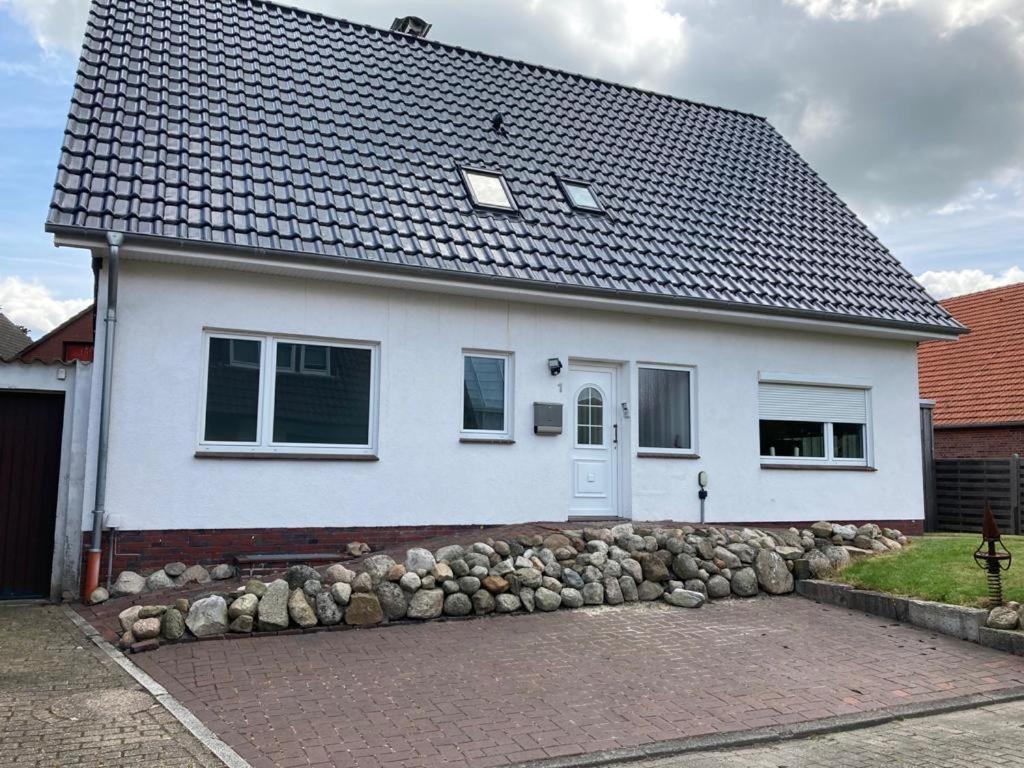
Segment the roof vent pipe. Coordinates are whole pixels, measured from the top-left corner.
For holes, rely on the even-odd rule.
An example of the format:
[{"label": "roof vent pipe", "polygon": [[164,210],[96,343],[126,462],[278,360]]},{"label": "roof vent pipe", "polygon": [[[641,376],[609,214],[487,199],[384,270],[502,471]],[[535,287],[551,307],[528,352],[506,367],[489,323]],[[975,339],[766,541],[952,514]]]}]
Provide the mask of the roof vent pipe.
[{"label": "roof vent pipe", "polygon": [[390,30],[416,37],[425,38],[431,29],[431,25],[421,18],[414,16],[396,17],[391,26]]},{"label": "roof vent pipe", "polygon": [[111,384],[113,369],[114,336],[117,319],[117,306],[119,259],[119,249],[125,239],[122,233],[108,232],[107,286],[103,356],[103,365],[100,394],[99,437],[98,441],[92,535],[87,557],[83,596],[86,601],[99,584],[102,533],[104,525],[109,435]]}]

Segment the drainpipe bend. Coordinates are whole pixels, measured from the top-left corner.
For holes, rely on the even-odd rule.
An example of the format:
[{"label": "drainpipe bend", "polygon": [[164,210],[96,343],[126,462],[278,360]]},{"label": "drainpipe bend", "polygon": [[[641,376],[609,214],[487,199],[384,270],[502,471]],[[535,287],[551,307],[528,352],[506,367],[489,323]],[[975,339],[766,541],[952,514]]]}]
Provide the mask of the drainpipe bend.
[{"label": "drainpipe bend", "polygon": [[117,297],[119,266],[119,249],[125,239],[122,233],[108,232],[107,287],[104,344],[104,356],[101,382],[99,431],[93,512],[93,527],[87,559],[83,595],[86,601],[99,584],[102,535],[105,516],[111,389],[115,332],[117,320]]}]

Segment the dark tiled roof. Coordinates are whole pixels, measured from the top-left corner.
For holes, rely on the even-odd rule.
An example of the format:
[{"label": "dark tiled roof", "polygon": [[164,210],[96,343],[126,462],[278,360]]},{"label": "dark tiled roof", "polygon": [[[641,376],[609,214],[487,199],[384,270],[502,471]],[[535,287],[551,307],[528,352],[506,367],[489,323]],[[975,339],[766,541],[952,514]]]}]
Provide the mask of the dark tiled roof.
[{"label": "dark tiled roof", "polygon": [[920,344],[918,356],[921,396],[935,400],[934,421],[938,425],[1024,423],[1024,283],[943,300],[942,305],[971,330],[956,342],[938,341]]},{"label": "dark tiled roof", "polygon": [[[49,230],[116,230],[139,235],[349,260],[355,262],[560,289],[625,293],[636,298],[837,317],[876,323],[959,328],[768,123],[760,118],[253,0],[94,0],[48,223]],[[458,172],[461,164],[501,170],[521,211],[513,216],[475,211]],[[555,176],[590,181],[607,214],[577,213],[566,203]],[[495,114],[503,114],[503,131],[491,128]]]},{"label": "dark tiled roof", "polygon": [[6,316],[0,313],[0,361],[13,359],[20,352],[31,343],[31,339],[24,329],[10,321]]}]

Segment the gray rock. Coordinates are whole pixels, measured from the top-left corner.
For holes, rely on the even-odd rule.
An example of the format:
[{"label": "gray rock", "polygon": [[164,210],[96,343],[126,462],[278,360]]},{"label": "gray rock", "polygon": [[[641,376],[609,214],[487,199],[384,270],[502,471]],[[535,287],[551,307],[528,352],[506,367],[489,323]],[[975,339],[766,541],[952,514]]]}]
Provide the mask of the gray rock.
[{"label": "gray rock", "polygon": [[832,524],[829,522],[821,521],[813,524],[810,528],[812,535],[817,538],[827,539],[832,537]]},{"label": "gray rock", "polygon": [[830,562],[832,571],[838,571],[848,566],[851,560],[850,554],[846,548],[832,545],[827,545],[822,547],[820,551],[827,557]]},{"label": "gray rock", "polygon": [[[716,575],[710,577],[706,585],[706,595],[710,598],[715,599],[719,599],[727,597],[731,594],[731,586],[729,580],[720,575]],[[694,590],[703,592],[705,590]]]},{"label": "gray rock", "polygon": [[257,624],[259,629],[263,631],[275,631],[287,629],[289,622],[288,608],[289,588],[287,581],[279,579],[267,584],[267,591],[260,600],[257,612]]},{"label": "gray rock", "polygon": [[[470,574],[470,567],[466,561],[462,559],[454,559],[456,560],[447,561],[454,577],[459,578]],[[495,568],[507,573],[512,571],[511,564],[506,561],[499,561]],[[503,563],[507,563],[509,567],[506,571]]]},{"label": "gray rock", "polygon": [[675,575],[684,581],[690,579],[697,578],[700,569],[697,560],[692,556],[685,553],[681,553],[674,558],[672,564],[672,570]]},{"label": "gray rock", "polygon": [[472,612],[472,603],[468,595],[461,592],[456,592],[445,597],[443,604],[443,611],[445,615],[458,617],[467,615]]},{"label": "gray rock", "polygon": [[93,605],[105,602],[110,597],[107,589],[103,587],[98,587],[93,590],[89,597],[89,604]]},{"label": "gray rock", "polygon": [[323,588],[321,582],[317,579],[309,579],[302,586],[302,590],[307,597],[314,598],[321,590]]},{"label": "gray rock", "polygon": [[155,638],[159,636],[161,627],[161,622],[159,618],[152,617],[148,618],[138,619],[133,625],[131,630],[135,640],[140,641]]},{"label": "gray rock", "polygon": [[[741,563],[746,564],[752,563],[756,555],[754,549],[749,545],[745,543],[733,543],[726,547],[729,551],[738,557]],[[733,568],[738,567],[734,565],[729,567]]]},{"label": "gray rock", "polygon": [[352,591],[355,593],[368,593],[372,591],[374,583],[373,579],[369,573],[361,572],[356,575],[351,584]]},{"label": "gray rock", "polygon": [[468,595],[471,595],[478,591],[481,587],[481,580],[473,576],[465,576],[458,579],[457,582],[459,590]]},{"label": "gray rock", "polygon": [[606,579],[610,577],[618,579],[623,573],[621,562],[608,560],[601,568],[601,572]]},{"label": "gray rock", "polygon": [[560,594],[545,587],[540,587],[535,592],[534,596],[536,608],[541,611],[548,612],[556,610],[560,607],[562,600]]},{"label": "gray rock", "polygon": [[493,595],[485,589],[480,589],[471,595],[471,601],[473,608],[473,612],[477,615],[485,615],[491,613],[495,610],[495,599]]},{"label": "gray rock", "polygon": [[405,617],[407,612],[406,594],[400,585],[392,582],[382,582],[375,587],[375,592],[385,617],[389,620],[397,620]]},{"label": "gray rock", "polygon": [[524,610],[531,613],[535,610],[535,593],[533,588],[527,587],[522,587],[519,592],[520,601]]},{"label": "gray rock", "polygon": [[140,575],[132,571],[123,571],[118,576],[110,590],[110,594],[114,597],[131,596],[137,595],[142,593],[146,587],[146,580]]},{"label": "gray rock", "polygon": [[291,619],[294,623],[303,628],[315,626],[317,622],[316,614],[307,597],[302,589],[295,589],[291,591],[288,601],[288,612]]},{"label": "gray rock", "polygon": [[194,583],[207,583],[211,581],[209,573],[203,566],[197,564],[189,567],[179,576],[175,578],[176,585],[186,585]]},{"label": "gray rock", "polygon": [[185,563],[179,562],[173,562],[165,565],[163,569],[166,574],[171,577],[177,577],[183,574],[187,567]]},{"label": "gray rock", "polygon": [[774,551],[781,557],[786,560],[794,560],[803,558],[805,552],[802,546],[797,547],[787,546],[777,546]]},{"label": "gray rock", "polygon": [[489,569],[481,566],[473,566],[468,574],[482,580],[484,578],[489,574]]},{"label": "gray rock", "polygon": [[435,582],[439,584],[455,578],[454,572],[451,566],[446,562],[442,562],[435,563],[435,565],[431,570],[431,574],[435,580]]},{"label": "gray rock", "polygon": [[845,541],[852,541],[855,537],[857,533],[857,528],[852,525],[848,525],[832,524],[832,536],[841,538]]},{"label": "gray rock", "polygon": [[562,574],[562,581],[565,586],[578,590],[583,589],[584,581],[578,572],[570,568],[564,568]]},{"label": "gray rock", "polygon": [[642,574],[644,579],[658,583],[668,580],[670,576],[669,571],[666,565],[660,558],[653,556],[647,556],[641,562]]},{"label": "gray rock", "polygon": [[257,598],[261,598],[267,592],[267,584],[257,579],[250,579],[245,586],[245,592],[256,596]]},{"label": "gray rock", "polygon": [[647,580],[641,582],[638,588],[638,596],[641,601],[652,601],[657,599],[663,595],[664,589],[660,584]]},{"label": "gray rock", "polygon": [[162,570],[158,570],[146,577],[145,582],[145,589],[148,591],[154,591],[169,588],[175,586],[174,580]]},{"label": "gray rock", "polygon": [[[708,595],[707,585],[699,579],[691,579],[684,582],[681,588],[690,591],[698,592],[706,596]],[[673,585],[677,583],[673,583],[672,589],[677,588]]]},{"label": "gray rock", "polygon": [[315,595],[314,602],[314,609],[319,623],[325,626],[331,626],[339,624],[342,620],[343,614],[341,609],[328,589],[325,589]]},{"label": "gray rock", "polygon": [[584,583],[588,583],[600,581],[603,577],[601,571],[596,566],[588,565],[583,568],[581,573]]},{"label": "gray rock", "polygon": [[508,593],[505,593],[495,596],[496,611],[499,613],[511,613],[517,610],[521,607],[521,603],[520,598],[516,595]]},{"label": "gray rock", "polygon": [[714,556],[715,544],[710,539],[704,538],[698,541],[696,545],[697,551],[700,557],[704,560],[711,560]]},{"label": "gray rock", "polygon": [[561,603],[567,608],[576,608],[581,607],[584,603],[584,599],[580,591],[571,587],[564,587],[560,593]]},{"label": "gray rock", "polygon": [[161,634],[164,639],[173,641],[179,639],[184,635],[186,628],[184,617],[181,612],[174,608],[170,608],[165,612],[161,618]]},{"label": "gray rock", "polygon": [[407,610],[408,618],[428,620],[439,617],[442,613],[444,602],[444,592],[440,589],[420,589],[410,599]]},{"label": "gray rock", "polygon": [[243,594],[234,600],[230,605],[228,609],[228,617],[232,620],[242,615],[255,616],[259,604],[259,600],[254,594]]},{"label": "gray rock", "polygon": [[528,568],[518,568],[515,573],[519,578],[521,585],[525,587],[536,588],[542,585],[542,575],[540,571],[534,568],[530,567]]},{"label": "gray rock", "polygon": [[350,602],[345,611],[345,624],[352,626],[370,626],[381,623],[384,619],[383,611],[376,595],[372,593],[353,593]]},{"label": "gray rock", "polygon": [[396,563],[391,557],[385,554],[375,554],[365,558],[363,562],[363,571],[369,575],[374,585],[384,580],[388,572]]},{"label": "gray rock", "polygon": [[421,589],[426,589],[428,590],[436,588],[436,581],[433,575],[427,575],[422,577],[421,578]]},{"label": "gray rock", "polygon": [[[741,558],[725,547],[717,546],[714,550],[714,557],[724,563],[725,568],[738,568],[742,566]],[[733,546],[744,546],[742,544]]]},{"label": "gray rock", "polygon": [[677,589],[669,593],[665,593],[663,597],[664,601],[676,607],[693,608],[697,608],[704,604],[706,599],[704,595],[698,592],[681,589]]},{"label": "gray rock", "polygon": [[435,556],[435,561],[451,561],[462,558],[465,552],[464,548],[459,545],[450,545],[441,548],[436,551]]},{"label": "gray rock", "polygon": [[990,612],[986,622],[986,626],[993,629],[1008,630],[1013,630],[1018,628],[1019,624],[1019,615],[1017,611],[1012,608],[1005,606],[996,606]]},{"label": "gray rock", "polygon": [[471,552],[467,552],[464,557],[465,561],[471,568],[476,567],[482,567],[486,569],[490,569],[491,563],[489,557],[479,553]]},{"label": "gray rock", "polygon": [[284,577],[290,589],[301,589],[306,582],[311,579],[319,581],[321,577],[319,573],[313,568],[304,564],[297,564],[289,567],[286,571]]},{"label": "gray rock", "polygon": [[622,575],[618,580],[620,589],[624,602],[637,602],[639,598],[636,581],[630,575]]},{"label": "gray rock", "polygon": [[[504,576],[515,571],[511,558],[506,559],[502,560],[491,569],[490,573],[497,576]],[[468,574],[468,567],[466,572]]]},{"label": "gray rock", "polygon": [[624,597],[617,577],[607,576],[603,582],[605,597],[605,603],[612,605],[618,605],[624,603]]},{"label": "gray rock", "polygon": [[337,604],[344,606],[349,603],[352,593],[352,589],[350,584],[342,582],[336,582],[330,586],[330,594]]},{"label": "gray rock", "polygon": [[460,591],[458,584],[456,581],[449,580],[449,581],[442,582],[441,587],[446,596]]},{"label": "gray rock", "polygon": [[401,588],[409,592],[414,592],[420,588],[421,584],[421,579],[415,572],[408,572],[402,576],[399,582]]},{"label": "gray rock", "polygon": [[732,592],[740,597],[754,597],[758,592],[758,584],[756,572],[750,567],[744,567],[733,572],[732,578],[730,583]]},{"label": "gray rock", "polygon": [[254,625],[254,620],[252,616],[243,615],[234,619],[229,625],[229,632],[242,634],[252,632]]},{"label": "gray rock", "polygon": [[210,596],[193,602],[185,621],[189,630],[197,637],[204,637],[222,634],[227,631],[229,622],[227,604],[223,597],[216,595]]},{"label": "gray rock", "polygon": [[433,553],[426,549],[422,548],[412,548],[407,551],[407,555],[404,564],[407,571],[418,571],[420,570],[428,572],[432,570],[436,563],[436,560]]},{"label": "gray rock", "polygon": [[755,559],[754,568],[760,588],[767,593],[775,595],[785,594],[794,591],[794,579],[785,562],[781,556],[772,550],[762,549],[758,553]]},{"label": "gray rock", "polygon": [[604,588],[603,583],[595,581],[586,583],[582,589],[582,593],[584,604],[591,605],[600,605],[604,603]]},{"label": "gray rock", "polygon": [[644,551],[646,545],[643,538],[634,534],[623,534],[615,539],[616,545],[622,549],[630,553],[635,552]]},{"label": "gray rock", "polygon": [[558,579],[562,576],[563,568],[557,561],[552,561],[544,565],[542,573],[546,576]]},{"label": "gray rock", "polygon": [[235,567],[229,564],[223,563],[215,566],[210,570],[209,575],[212,580],[225,580],[233,578],[235,575]]},{"label": "gray rock", "polygon": [[138,620],[140,612],[143,606],[137,605],[131,606],[119,612],[118,617],[122,631],[130,631],[134,622]]},{"label": "gray rock", "polygon": [[822,552],[815,549],[811,549],[805,553],[804,559],[807,561],[810,574],[812,578],[819,578],[830,573],[832,569],[832,564],[828,557]]},{"label": "gray rock", "polygon": [[357,574],[341,563],[334,563],[325,570],[322,581],[324,585],[330,586],[336,583],[341,583],[350,584]]}]

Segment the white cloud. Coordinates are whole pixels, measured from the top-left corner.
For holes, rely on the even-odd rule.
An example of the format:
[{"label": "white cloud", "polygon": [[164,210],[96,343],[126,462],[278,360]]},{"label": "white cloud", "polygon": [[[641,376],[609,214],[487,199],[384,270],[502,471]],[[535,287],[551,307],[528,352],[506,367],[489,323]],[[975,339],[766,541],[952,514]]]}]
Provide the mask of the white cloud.
[{"label": "white cloud", "polygon": [[63,51],[77,53],[81,45],[89,8],[89,0],[0,0],[0,10],[8,10],[13,17],[30,28],[36,40],[43,49],[50,52]]},{"label": "white cloud", "polygon": [[67,299],[63,300],[55,298],[47,287],[37,282],[27,282],[18,277],[7,277],[0,279],[0,310],[14,323],[28,328],[34,338],[49,331],[90,304],[92,299]]},{"label": "white cloud", "polygon": [[970,269],[943,271],[927,271],[916,278],[932,296],[940,299],[999,287],[1024,281],[1024,269],[1014,266],[999,274],[991,274],[979,269]]},{"label": "white cloud", "polygon": [[813,18],[828,17],[837,21],[852,21],[877,18],[886,12],[906,8],[912,5],[912,0],[785,0],[787,4],[798,6]]}]

